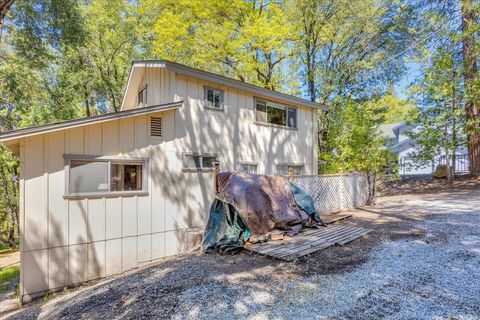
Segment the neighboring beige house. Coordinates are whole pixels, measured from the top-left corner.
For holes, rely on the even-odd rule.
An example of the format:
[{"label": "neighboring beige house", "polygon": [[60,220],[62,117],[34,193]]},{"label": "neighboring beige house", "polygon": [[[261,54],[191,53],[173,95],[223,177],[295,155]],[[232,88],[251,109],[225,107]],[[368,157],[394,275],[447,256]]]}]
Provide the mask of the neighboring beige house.
[{"label": "neighboring beige house", "polygon": [[213,182],[213,165],[218,161],[221,171],[233,170],[272,174],[286,174],[290,166],[295,174],[317,174],[317,110],[326,108],[308,101],[167,61],[139,61],[133,63],[125,93],[121,112],[1,133],[0,140],[20,157],[20,239],[21,261],[20,295],[24,301],[48,291],[123,272],[160,258],[180,254],[184,249],[185,233],[192,228],[202,228],[206,223],[210,205],[214,197]]}]

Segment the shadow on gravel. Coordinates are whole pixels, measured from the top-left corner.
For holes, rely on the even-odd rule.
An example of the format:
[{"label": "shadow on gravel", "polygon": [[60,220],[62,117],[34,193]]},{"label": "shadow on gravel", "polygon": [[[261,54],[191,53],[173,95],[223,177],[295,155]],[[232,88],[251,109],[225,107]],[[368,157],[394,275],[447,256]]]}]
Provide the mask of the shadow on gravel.
[{"label": "shadow on gravel", "polygon": [[[428,202],[440,202],[444,206],[463,204],[462,196],[429,195],[419,199],[413,197],[379,202],[377,206],[352,210],[354,217],[341,223],[371,228],[374,232],[345,246],[333,247],[300,259],[292,263],[283,262],[244,251],[236,255],[187,255],[164,261],[152,266],[59,295],[49,301],[38,301],[26,306],[9,319],[41,319],[115,318],[130,319],[147,318],[166,319],[177,313],[179,308],[191,307],[188,316],[195,318],[198,311],[206,308],[205,304],[222,306],[219,310],[235,309],[237,313],[257,306],[260,301],[268,306],[268,294],[278,289],[282,283],[312,275],[340,274],[351,271],[368,261],[371,255],[378,246],[384,243],[404,239],[419,239],[427,237],[421,224],[426,219],[436,219],[437,215],[432,210]],[[252,289],[259,294],[257,298],[244,301],[240,304],[232,298]],[[415,201],[422,202],[422,206],[411,206]],[[203,301],[197,301],[198,297],[204,297]]]}]

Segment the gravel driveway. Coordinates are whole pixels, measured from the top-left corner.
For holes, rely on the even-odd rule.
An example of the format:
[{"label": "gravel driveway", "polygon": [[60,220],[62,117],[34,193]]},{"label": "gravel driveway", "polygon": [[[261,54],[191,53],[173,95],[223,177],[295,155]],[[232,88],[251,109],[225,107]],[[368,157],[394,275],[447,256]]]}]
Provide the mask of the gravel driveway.
[{"label": "gravel driveway", "polygon": [[477,190],[460,193],[381,198],[377,206],[353,211],[355,217],[343,223],[374,228],[374,233],[345,246],[331,248],[292,263],[286,263],[244,252],[233,256],[189,255],[174,259],[118,277],[61,294],[48,300],[31,304],[9,317],[13,319],[55,319],[59,318],[72,319],[84,318],[95,319],[171,318],[176,319],[409,319],[480,319],[480,194]]}]

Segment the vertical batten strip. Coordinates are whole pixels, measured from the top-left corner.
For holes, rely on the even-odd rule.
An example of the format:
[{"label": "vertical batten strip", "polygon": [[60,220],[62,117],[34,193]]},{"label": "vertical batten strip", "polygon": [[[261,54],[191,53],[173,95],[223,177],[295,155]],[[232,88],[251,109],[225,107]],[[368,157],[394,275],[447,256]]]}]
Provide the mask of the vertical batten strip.
[{"label": "vertical batten strip", "polygon": [[20,251],[20,287],[19,291],[21,299],[23,299],[24,291],[24,258],[23,254],[24,250],[23,243],[24,243],[25,217],[24,215],[25,211],[25,165],[25,137],[20,140],[20,187],[19,185],[20,193],[20,215],[20,219],[19,223],[20,227],[20,243],[19,247]]},{"label": "vertical batten strip", "polygon": [[44,206],[46,217],[46,232],[45,237],[46,249],[45,247],[46,255],[46,275],[45,273],[46,288],[48,291],[49,287],[49,271],[50,267],[49,254],[49,225],[50,221],[49,206],[49,169],[48,171],[49,165],[49,135],[43,135],[43,143],[44,147],[43,154],[43,161],[44,183],[44,192],[45,202]]}]

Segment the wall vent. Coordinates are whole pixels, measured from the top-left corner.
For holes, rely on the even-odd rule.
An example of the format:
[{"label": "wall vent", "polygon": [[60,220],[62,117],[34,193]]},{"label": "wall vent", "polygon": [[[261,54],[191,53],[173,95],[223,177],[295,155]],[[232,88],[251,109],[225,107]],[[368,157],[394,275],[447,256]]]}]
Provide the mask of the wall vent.
[{"label": "wall vent", "polygon": [[150,120],[150,136],[153,137],[162,137],[162,118],[160,117],[151,117]]}]

